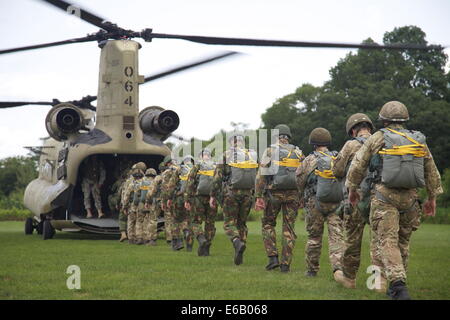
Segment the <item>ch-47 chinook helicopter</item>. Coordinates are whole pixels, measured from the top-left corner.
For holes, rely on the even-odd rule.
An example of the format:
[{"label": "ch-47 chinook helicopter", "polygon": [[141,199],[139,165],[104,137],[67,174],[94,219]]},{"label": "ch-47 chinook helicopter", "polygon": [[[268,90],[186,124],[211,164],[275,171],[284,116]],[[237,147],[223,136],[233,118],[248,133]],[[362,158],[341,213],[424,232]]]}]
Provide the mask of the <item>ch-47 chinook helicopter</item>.
[{"label": "ch-47 chinook helicopter", "polygon": [[[167,75],[235,54],[230,52],[146,78],[139,75],[138,64],[138,52],[141,44],[131,39],[140,38],[147,42],[155,38],[164,39],[180,39],[204,44],[223,45],[334,48],[394,49],[400,50],[409,49],[427,50],[437,47],[412,44],[402,44],[380,45],[372,43],[360,44],[329,43],[195,36],[154,33],[152,29],[145,29],[139,32],[123,29],[94,14],[64,1],[56,0],[42,0],[69,13],[76,14],[79,18],[100,28],[98,32],[87,36],[68,40],[24,47],[0,50],[1,54],[83,42],[97,41],[101,50],[97,96],[88,96],[78,101],[62,102],[1,102],[0,108],[14,107],[30,104],[45,104],[53,106],[46,116],[45,125],[50,136],[39,149],[39,177],[31,182],[25,190],[24,203],[34,214],[34,219],[27,220],[25,230],[29,235],[35,228],[47,240],[55,235],[55,229],[65,231],[82,231],[94,233],[113,234],[119,233],[116,213],[106,210],[107,219],[87,219],[83,206],[83,194],[81,190],[82,173],[88,159],[96,155],[104,164],[109,174],[103,185],[103,192],[118,178],[119,174],[136,162],[143,161],[150,167],[157,168],[164,156],[171,152],[162,142],[179,126],[179,118],[175,112],[154,106],[145,108],[139,112],[139,85]],[[96,108],[89,103],[98,99]],[[106,204],[107,193],[102,198]]]}]

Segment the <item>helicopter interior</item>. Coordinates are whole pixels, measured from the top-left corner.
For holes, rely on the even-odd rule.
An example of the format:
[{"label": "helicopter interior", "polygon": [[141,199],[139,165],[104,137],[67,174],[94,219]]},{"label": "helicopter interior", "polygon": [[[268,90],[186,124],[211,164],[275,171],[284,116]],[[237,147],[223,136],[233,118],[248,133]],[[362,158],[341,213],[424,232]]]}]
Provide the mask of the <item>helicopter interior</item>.
[{"label": "helicopter interior", "polygon": [[106,171],[105,180],[100,190],[102,209],[106,217],[98,220],[98,213],[91,193],[90,196],[91,207],[95,217],[88,219],[86,218],[87,212],[84,206],[84,195],[82,189],[83,174],[88,159],[95,155],[88,156],[81,164],[78,171],[77,181],[68,210],[67,215],[67,220],[85,220],[92,221],[92,224],[98,224],[99,220],[106,222],[113,220],[117,223],[118,215],[118,211],[115,207],[114,198],[118,199],[115,194],[114,185],[121,177],[126,174],[133,164],[141,161],[147,164],[147,168],[153,168],[158,171],[158,164],[162,161],[163,157],[159,155],[125,154],[97,154],[98,160],[102,162]]}]

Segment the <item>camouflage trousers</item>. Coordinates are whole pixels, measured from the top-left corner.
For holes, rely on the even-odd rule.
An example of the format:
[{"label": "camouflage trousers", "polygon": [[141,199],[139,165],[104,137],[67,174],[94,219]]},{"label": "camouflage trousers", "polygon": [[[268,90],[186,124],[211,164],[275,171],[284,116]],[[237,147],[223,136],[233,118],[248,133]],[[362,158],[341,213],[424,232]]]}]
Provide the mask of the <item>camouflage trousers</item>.
[{"label": "camouflage trousers", "polygon": [[97,210],[101,210],[102,208],[101,199],[101,195],[100,190],[97,184],[91,182],[85,179],[84,179],[81,184],[82,190],[84,197],[84,205],[85,209],[91,209],[91,204],[90,197],[91,193],[94,200],[94,203]]},{"label": "camouflage trousers", "polygon": [[242,241],[246,242],[248,231],[246,223],[253,201],[252,190],[228,190],[224,196],[223,205],[224,225],[223,225],[225,233],[232,242],[236,238],[238,238]]},{"label": "camouflage trousers", "polygon": [[187,211],[184,206],[184,195],[179,195],[174,198],[173,205],[174,206],[173,211],[174,215],[173,228],[173,234],[175,238],[182,239],[184,235],[184,237],[187,245],[193,245],[193,233],[191,223],[191,219],[190,215]]},{"label": "camouflage trousers", "polygon": [[152,223],[150,229],[151,229],[150,233],[153,234],[153,232],[156,234],[155,239],[152,240],[156,240],[158,232],[157,229],[157,225],[158,219],[160,216],[164,216],[165,221],[164,223],[166,240],[171,242],[172,238],[171,221],[170,217],[166,217],[166,213],[162,210],[160,201],[154,201],[151,205],[150,210],[152,218]]},{"label": "camouflage trousers", "polygon": [[276,242],[276,232],[275,230],[277,217],[281,209],[283,214],[282,235],[282,249],[281,264],[291,265],[293,253],[297,236],[295,232],[295,221],[298,215],[299,203],[297,190],[288,190],[286,191],[273,191],[271,197],[267,196],[264,198],[266,205],[262,219],[262,233],[264,245],[267,256],[278,256],[278,252]]},{"label": "camouflage trousers", "polygon": [[421,209],[414,195],[405,194],[398,198],[394,194],[389,202],[381,200],[377,194],[371,202],[370,223],[372,232],[371,243],[372,260],[374,265],[380,266],[385,277],[391,283],[398,280],[406,281],[406,276],[409,253],[409,243],[412,232],[416,230],[419,225]]},{"label": "camouflage trousers", "polygon": [[157,241],[157,223],[158,217],[156,216],[156,212],[151,206],[149,210],[145,209],[143,210],[144,214],[144,221],[143,225],[144,227],[143,236],[143,240],[148,241],[153,240]]},{"label": "camouflage trousers", "polygon": [[119,230],[120,232],[127,231],[127,222],[128,218],[127,215],[124,214],[123,210],[120,210],[118,220],[119,226]]},{"label": "camouflage trousers", "polygon": [[133,208],[133,207],[128,210],[127,221],[127,235],[129,240],[137,240],[136,231],[136,227],[137,215],[136,208]]},{"label": "camouflage trousers", "polygon": [[325,221],[328,225],[328,235],[329,257],[333,272],[342,269],[341,261],[344,248],[344,242],[342,220],[334,210],[339,206],[339,203],[320,203],[321,210],[329,213],[324,215],[317,207],[316,198],[313,196],[308,199],[305,207],[306,211],[305,221],[308,238],[305,251],[306,261],[308,271],[318,272],[322,246],[322,241]]},{"label": "camouflage trousers", "polygon": [[[217,209],[212,209],[209,204],[209,196],[196,195],[193,199],[191,216],[192,228],[194,234],[196,238],[200,235],[204,235],[207,241],[211,242],[214,237],[216,232],[215,223]],[[205,222],[204,231],[202,226],[203,222]]]},{"label": "camouflage trousers", "polygon": [[366,224],[361,214],[357,208],[355,208],[352,213],[345,213],[343,221],[344,233],[344,249],[342,257],[342,271],[346,277],[352,279],[356,279],[356,275],[358,271],[360,264],[361,249],[364,229]]}]

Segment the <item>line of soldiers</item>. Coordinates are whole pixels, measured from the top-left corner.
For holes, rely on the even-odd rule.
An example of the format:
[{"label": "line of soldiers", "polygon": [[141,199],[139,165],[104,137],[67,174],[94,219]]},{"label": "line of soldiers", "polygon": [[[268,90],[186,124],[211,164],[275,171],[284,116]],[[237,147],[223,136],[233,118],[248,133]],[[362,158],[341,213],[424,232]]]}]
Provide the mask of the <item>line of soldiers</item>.
[{"label": "line of soldiers", "polygon": [[[195,239],[198,243],[198,256],[209,256],[216,230],[215,226],[218,204],[223,208],[224,230],[234,250],[234,265],[242,265],[247,243],[247,219],[253,204],[256,210],[263,210],[262,223],[262,238],[268,261],[267,270],[279,269],[289,273],[296,241],[295,224],[299,208],[305,208],[306,229],[308,236],[305,251],[307,269],[305,275],[313,278],[318,274],[325,221],[328,226],[329,257],[334,279],[347,288],[356,288],[356,275],[360,264],[361,246],[364,227],[369,223],[371,232],[370,250],[372,265],[378,268],[380,274],[376,291],[385,292],[393,299],[410,299],[405,282],[411,233],[419,227],[422,208],[425,214],[434,215],[437,196],[443,192],[439,173],[421,132],[405,129],[404,123],[410,118],[406,106],[398,101],[390,101],[381,108],[379,115],[383,128],[376,132],[371,119],[363,113],[353,114],[347,121],[346,130],[350,138],[339,152],[329,150],[333,138],[326,128],[315,128],[308,137],[314,151],[306,157],[298,147],[290,143],[292,135],[289,127],[283,124],[277,125],[272,138],[273,144],[265,150],[259,162],[256,150],[245,149],[245,134],[236,131],[229,139],[230,146],[218,163],[212,161],[210,149],[202,149],[197,160],[187,155],[179,165],[168,155],[160,166],[161,175],[156,176],[155,169],[147,169],[143,163],[134,164],[131,175],[122,186],[120,225],[122,234],[120,242],[128,238],[130,243],[156,245],[156,220],[164,211],[167,242],[172,244],[172,249],[192,251]],[[282,234],[281,257],[277,248],[276,223],[280,210],[282,214]],[[425,187],[428,194],[428,201],[421,207],[417,193],[419,187]]]}]

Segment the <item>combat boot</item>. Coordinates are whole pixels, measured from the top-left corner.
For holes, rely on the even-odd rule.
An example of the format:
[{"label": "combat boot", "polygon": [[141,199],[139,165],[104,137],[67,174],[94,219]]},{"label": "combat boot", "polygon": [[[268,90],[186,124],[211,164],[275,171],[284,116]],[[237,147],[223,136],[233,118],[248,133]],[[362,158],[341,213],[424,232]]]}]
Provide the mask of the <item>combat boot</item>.
[{"label": "combat boot", "polygon": [[183,233],[184,233],[184,237],[186,244],[186,251],[191,252],[193,248],[193,244],[191,240],[189,243],[188,239],[191,239],[192,241],[192,238],[190,238],[190,234],[189,230],[184,230]]},{"label": "combat boot", "polygon": [[151,240],[146,244],[149,246],[156,246],[157,245],[156,240]]},{"label": "combat boot", "polygon": [[204,251],[204,256],[209,256],[210,254],[211,241],[210,243],[209,241],[205,244]]},{"label": "combat boot", "polygon": [[305,276],[310,277],[315,277],[317,276],[317,272],[309,270],[307,272],[306,270]]},{"label": "combat boot", "polygon": [[343,285],[345,288],[354,289],[356,288],[356,279],[353,279],[347,278],[341,270],[336,270],[334,273],[334,277],[335,281]]},{"label": "combat boot", "polygon": [[191,243],[186,243],[186,251],[188,252],[192,252],[193,248],[193,244]]},{"label": "combat boot", "polygon": [[127,235],[125,231],[122,231],[121,234],[121,238],[120,236],[119,242],[122,242],[128,239]]},{"label": "combat boot", "polygon": [[202,234],[198,236],[197,239],[199,243],[198,252],[198,256],[205,256],[205,248],[208,242],[203,234]]},{"label": "combat boot", "polygon": [[239,238],[235,238],[233,241],[233,245],[235,249],[234,261],[235,265],[239,265],[243,263],[243,252],[245,251],[246,247],[245,242],[241,241]]},{"label": "combat boot", "polygon": [[144,243],[143,239],[137,239],[135,242],[135,244],[139,245],[143,245]]},{"label": "combat boot", "polygon": [[282,273],[286,273],[290,272],[290,266],[287,264],[281,264],[280,266],[280,270]]},{"label": "combat boot", "polygon": [[269,256],[269,262],[267,266],[265,267],[267,271],[268,270],[272,270],[278,267],[279,267],[279,263],[278,256]]},{"label": "combat boot", "polygon": [[391,299],[396,300],[411,300],[406,285],[402,280],[399,280],[392,283],[391,284],[387,293],[387,294]]},{"label": "combat boot", "polygon": [[105,215],[100,209],[98,212],[98,218],[100,219],[105,217]]},{"label": "combat boot", "polygon": [[177,251],[178,251],[184,248],[183,239],[179,238],[175,240],[174,250],[175,249]]},{"label": "combat boot", "polygon": [[135,240],[131,239],[129,239],[128,242],[130,244],[134,244],[135,242]]}]

